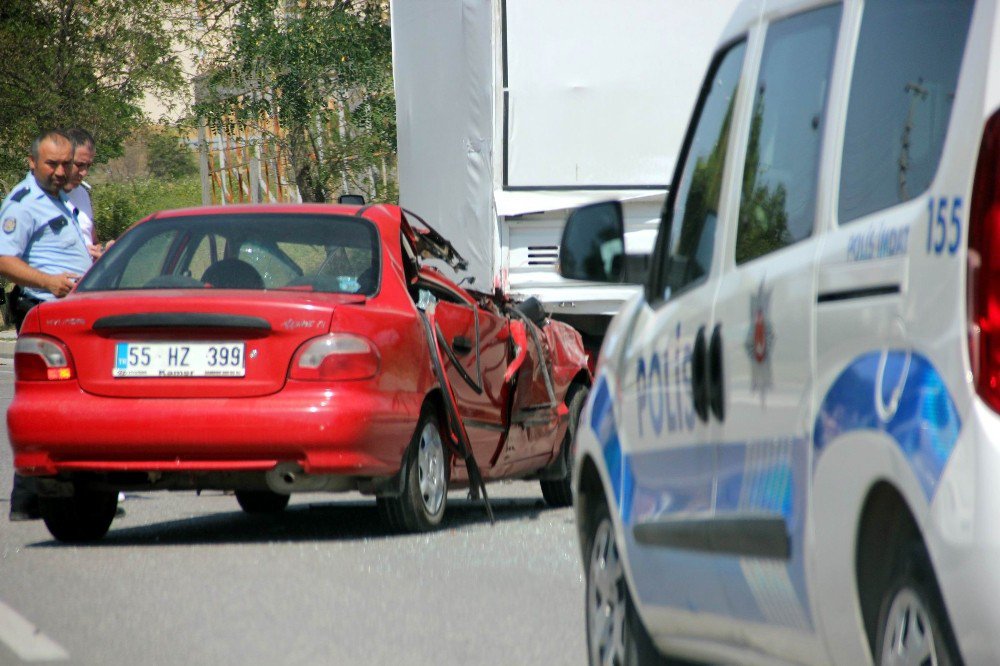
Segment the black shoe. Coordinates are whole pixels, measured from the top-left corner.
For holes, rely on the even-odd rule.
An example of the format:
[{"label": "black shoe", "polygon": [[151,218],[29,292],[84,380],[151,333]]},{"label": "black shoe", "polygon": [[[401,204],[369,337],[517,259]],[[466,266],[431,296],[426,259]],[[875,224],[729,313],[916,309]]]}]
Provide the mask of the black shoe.
[{"label": "black shoe", "polygon": [[9,516],[9,520],[12,522],[17,522],[37,520],[42,519],[39,510],[30,508],[26,510],[11,509]]}]

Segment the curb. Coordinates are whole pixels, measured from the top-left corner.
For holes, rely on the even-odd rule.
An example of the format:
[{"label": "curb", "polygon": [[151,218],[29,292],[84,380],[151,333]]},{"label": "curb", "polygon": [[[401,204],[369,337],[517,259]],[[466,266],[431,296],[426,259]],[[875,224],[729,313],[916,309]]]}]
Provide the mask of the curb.
[{"label": "curb", "polygon": [[16,338],[16,332],[12,329],[0,331],[0,359],[12,360],[14,355],[14,349]]}]

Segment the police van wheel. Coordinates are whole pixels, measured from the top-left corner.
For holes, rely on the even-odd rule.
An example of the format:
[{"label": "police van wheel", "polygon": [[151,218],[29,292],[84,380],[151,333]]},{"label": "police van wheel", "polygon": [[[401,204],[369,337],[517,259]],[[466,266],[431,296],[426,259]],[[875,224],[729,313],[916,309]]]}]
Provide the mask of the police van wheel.
[{"label": "police van wheel", "polygon": [[586,595],[586,615],[585,619],[589,664],[619,664],[625,666],[642,666],[665,663],[664,658],[658,653],[635,608],[627,584],[611,520],[606,506],[602,501],[589,524],[594,529],[588,536]]},{"label": "police van wheel", "polygon": [[950,666],[961,663],[946,612],[924,548],[920,546],[912,549],[912,554],[894,576],[883,597],[879,619],[875,662],[883,666],[892,666],[910,664],[934,664],[940,666]]},{"label": "police van wheel", "polygon": [[118,495],[117,491],[98,491],[78,487],[72,497],[39,497],[39,506],[42,517],[51,535],[59,541],[67,543],[79,543],[99,540],[107,533],[116,514]]},{"label": "police van wheel", "polygon": [[289,503],[290,495],[277,493],[267,490],[256,491],[252,490],[236,490],[235,494],[238,504],[244,512],[252,514],[275,513],[283,511]]},{"label": "police van wheel", "polygon": [[377,499],[380,514],[389,527],[395,531],[422,532],[434,529],[441,523],[446,509],[449,471],[449,455],[442,440],[437,412],[432,405],[426,405],[403,462],[403,488],[399,497],[384,496]]},{"label": "police van wheel", "polygon": [[585,385],[573,383],[567,391],[567,401],[569,416],[567,432],[563,442],[560,454],[565,457],[566,473],[562,478],[551,480],[541,480],[540,485],[544,500],[549,506],[557,508],[571,506],[573,501],[571,484],[572,480],[573,444],[583,407],[586,401],[589,391]]}]

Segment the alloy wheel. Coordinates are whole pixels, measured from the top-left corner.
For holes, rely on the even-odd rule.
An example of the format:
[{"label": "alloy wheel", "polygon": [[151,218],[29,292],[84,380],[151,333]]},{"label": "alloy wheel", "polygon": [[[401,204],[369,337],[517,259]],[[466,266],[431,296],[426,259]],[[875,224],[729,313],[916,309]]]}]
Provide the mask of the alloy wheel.
[{"label": "alloy wheel", "polygon": [[605,516],[596,530],[590,555],[588,570],[587,613],[590,659],[591,663],[609,666],[625,664],[625,637],[626,603],[624,574],[610,519]]},{"label": "alloy wheel", "polygon": [[437,514],[444,500],[446,489],[446,475],[444,451],[439,431],[435,423],[427,422],[422,432],[417,453],[418,484],[423,504],[428,514],[433,515]]},{"label": "alloy wheel", "polygon": [[939,646],[930,614],[919,596],[910,587],[902,587],[893,598],[886,621],[886,629],[882,646],[880,663],[884,666],[937,666],[940,660],[938,652]]}]

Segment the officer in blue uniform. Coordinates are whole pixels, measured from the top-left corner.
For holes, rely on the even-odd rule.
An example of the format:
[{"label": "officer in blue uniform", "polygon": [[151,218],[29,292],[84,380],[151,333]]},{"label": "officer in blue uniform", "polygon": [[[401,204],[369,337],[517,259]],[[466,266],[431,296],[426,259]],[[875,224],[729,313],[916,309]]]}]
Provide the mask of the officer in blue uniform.
[{"label": "officer in blue uniform", "polygon": [[[18,332],[28,310],[38,304],[65,296],[92,263],[85,239],[74,214],[75,208],[68,200],[63,190],[70,173],[73,150],[72,141],[61,131],[49,131],[38,136],[32,144],[29,162],[31,173],[16,186],[0,206],[0,274],[15,284],[10,309]],[[10,520],[29,520],[39,518],[38,499],[28,478],[15,475],[10,511]]]}]

